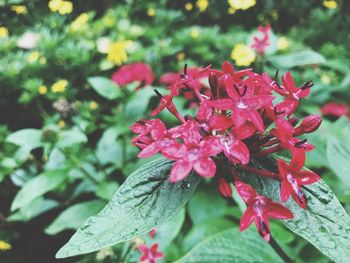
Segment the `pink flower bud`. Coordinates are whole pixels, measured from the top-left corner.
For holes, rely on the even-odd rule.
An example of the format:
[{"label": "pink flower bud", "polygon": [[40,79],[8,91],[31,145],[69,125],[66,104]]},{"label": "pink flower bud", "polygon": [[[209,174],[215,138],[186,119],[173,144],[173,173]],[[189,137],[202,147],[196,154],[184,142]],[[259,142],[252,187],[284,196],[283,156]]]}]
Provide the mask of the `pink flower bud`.
[{"label": "pink flower bud", "polygon": [[321,116],[317,115],[311,115],[304,118],[304,119],[301,124],[301,127],[304,133],[310,133],[318,129],[321,124],[322,120]]},{"label": "pink flower bud", "polygon": [[223,197],[227,198],[232,197],[232,190],[230,185],[224,178],[220,178],[219,181],[219,185],[218,187],[219,191]]}]

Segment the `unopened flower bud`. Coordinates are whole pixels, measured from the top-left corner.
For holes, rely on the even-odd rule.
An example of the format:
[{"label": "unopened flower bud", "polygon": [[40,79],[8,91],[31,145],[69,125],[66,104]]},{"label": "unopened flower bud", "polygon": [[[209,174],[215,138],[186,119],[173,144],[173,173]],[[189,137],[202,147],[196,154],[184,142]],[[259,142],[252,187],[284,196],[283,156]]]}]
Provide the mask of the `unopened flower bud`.
[{"label": "unopened flower bud", "polygon": [[317,115],[311,115],[304,118],[304,119],[300,125],[304,133],[310,133],[318,129],[321,124],[322,120],[321,116]]},{"label": "unopened flower bud", "polygon": [[219,180],[219,184],[218,188],[221,195],[226,198],[232,197],[232,190],[230,185],[224,178],[220,178]]},{"label": "unopened flower bud", "polygon": [[296,117],[290,117],[292,118],[288,118],[290,119],[288,120],[290,124],[294,127],[299,121],[300,120]]}]

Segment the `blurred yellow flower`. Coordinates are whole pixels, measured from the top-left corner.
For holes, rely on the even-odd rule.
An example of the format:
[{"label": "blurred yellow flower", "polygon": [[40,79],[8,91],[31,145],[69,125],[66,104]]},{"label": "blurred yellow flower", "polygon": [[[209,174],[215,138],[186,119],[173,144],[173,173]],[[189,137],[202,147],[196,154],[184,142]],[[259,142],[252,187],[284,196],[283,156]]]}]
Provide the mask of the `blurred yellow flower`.
[{"label": "blurred yellow flower", "polygon": [[7,28],[2,26],[1,28],[0,26],[0,38],[3,38],[8,37],[9,33],[9,32]]},{"label": "blurred yellow flower", "polygon": [[0,251],[10,250],[12,248],[11,244],[8,243],[4,241],[0,240]]},{"label": "blurred yellow flower", "polygon": [[31,52],[27,58],[27,62],[29,63],[33,63],[37,62],[40,56],[40,53],[38,51],[35,51]]},{"label": "blurred yellow flower", "polygon": [[72,22],[71,27],[72,31],[75,32],[79,30],[87,23],[89,18],[87,13],[83,13],[81,14]]},{"label": "blurred yellow flower", "polygon": [[256,4],[256,0],[228,0],[228,4],[234,9],[239,10],[237,9],[246,10],[248,9]]},{"label": "blurred yellow flower", "polygon": [[153,8],[149,8],[147,11],[147,15],[151,17],[152,17],[156,15],[156,10]]},{"label": "blurred yellow flower", "polygon": [[209,4],[209,1],[207,0],[197,0],[196,5],[198,8],[200,12],[205,12],[205,11],[207,8]]},{"label": "blurred yellow flower", "polygon": [[58,123],[58,125],[62,130],[66,125],[66,124],[64,120],[60,120]]},{"label": "blurred yellow flower", "polygon": [[39,63],[42,65],[46,64],[47,61],[45,57],[41,57],[39,60]]},{"label": "blurred yellow flower", "polygon": [[193,9],[193,4],[189,2],[184,5],[185,9],[185,10],[190,11]]},{"label": "blurred yellow flower", "polygon": [[52,84],[51,88],[52,92],[56,93],[63,92],[64,92],[68,84],[68,81],[64,79],[58,81],[53,84]]},{"label": "blurred yellow flower", "polygon": [[89,108],[90,110],[94,110],[98,108],[98,104],[94,101],[91,101],[89,104]]},{"label": "blurred yellow flower", "polygon": [[114,17],[110,15],[106,15],[108,16],[103,17],[102,21],[103,21],[104,26],[109,27],[110,27],[114,26],[116,22]]},{"label": "blurred yellow flower", "polygon": [[17,13],[18,14],[27,14],[27,10],[26,6],[22,5],[15,5],[11,7],[11,10]]},{"label": "blurred yellow flower", "polygon": [[126,52],[126,48],[133,42],[129,40],[127,41],[118,41],[111,44],[110,45],[108,49],[107,59],[117,65],[121,65],[123,63],[127,61],[128,57]]},{"label": "blurred yellow flower", "polygon": [[183,61],[184,60],[186,55],[185,54],[184,52],[179,52],[177,55],[177,60],[179,61]]},{"label": "blurred yellow flower", "polygon": [[193,28],[192,30],[191,28],[190,35],[192,38],[198,38],[200,34],[200,32],[198,28]]},{"label": "blurred yellow flower", "polygon": [[48,6],[52,13],[53,12],[57,12],[59,9],[61,5],[62,1],[63,0],[51,0],[50,2],[49,0]]},{"label": "blurred yellow flower", "polygon": [[60,0],[51,0],[48,5],[50,10],[53,12],[58,12],[62,15],[68,14],[72,12],[73,10],[73,6],[72,2],[68,1]]},{"label": "blurred yellow flower", "polygon": [[287,38],[283,36],[278,38],[277,46],[278,50],[284,50],[288,48],[289,46],[289,42]]},{"label": "blurred yellow flower", "polygon": [[331,83],[331,79],[330,76],[326,75],[322,75],[321,78],[321,82],[326,85],[330,84]]},{"label": "blurred yellow flower", "polygon": [[72,12],[73,10],[73,6],[72,2],[68,1],[62,1],[61,7],[59,8],[58,12],[62,15],[68,14]]},{"label": "blurred yellow flower", "polygon": [[326,8],[333,9],[337,8],[337,1],[333,0],[324,0],[323,3],[323,4]]},{"label": "blurred yellow flower", "polygon": [[231,58],[235,61],[237,66],[248,66],[255,61],[255,53],[246,45],[242,43],[235,45],[233,49],[231,54]]},{"label": "blurred yellow flower", "polygon": [[42,86],[39,86],[38,90],[39,94],[43,95],[47,93],[48,91],[47,87],[44,85],[40,85]]},{"label": "blurred yellow flower", "polygon": [[232,7],[231,6],[228,10],[229,15],[230,14],[234,14],[236,11],[236,9]]}]

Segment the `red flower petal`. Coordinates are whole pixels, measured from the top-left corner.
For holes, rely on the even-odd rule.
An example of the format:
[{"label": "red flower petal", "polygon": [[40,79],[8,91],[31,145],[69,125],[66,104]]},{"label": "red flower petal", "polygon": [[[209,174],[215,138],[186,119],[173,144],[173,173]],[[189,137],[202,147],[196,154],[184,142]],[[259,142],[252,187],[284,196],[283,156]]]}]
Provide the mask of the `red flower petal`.
[{"label": "red flower petal", "polygon": [[280,219],[290,219],[294,217],[293,213],[287,208],[284,206],[280,204],[275,202],[271,202],[268,206],[268,215],[273,218]]},{"label": "red flower petal", "polygon": [[188,176],[188,175],[192,169],[192,165],[188,162],[181,159],[177,161],[174,164],[170,173],[170,182],[176,182],[181,180]]},{"label": "red flower petal", "polygon": [[235,187],[238,193],[244,201],[246,204],[250,204],[254,199],[257,195],[256,192],[251,186],[244,183],[240,181],[236,180],[235,183]]},{"label": "red flower petal", "polygon": [[255,218],[255,213],[251,206],[248,206],[241,218],[240,221],[240,231],[244,231],[246,229],[251,225]]},{"label": "red flower petal", "polygon": [[305,185],[312,184],[320,180],[321,179],[320,176],[313,172],[309,171],[302,171],[298,174],[300,175],[296,178],[299,184],[301,185]]},{"label": "red flower petal", "polygon": [[153,143],[144,148],[140,153],[139,151],[138,157],[141,158],[147,158],[159,152],[160,151],[160,147],[158,142],[153,142]]},{"label": "red flower petal", "polygon": [[214,161],[210,158],[201,158],[194,162],[194,163],[193,167],[197,174],[201,176],[208,177],[212,177],[215,175],[216,169],[216,165]]}]

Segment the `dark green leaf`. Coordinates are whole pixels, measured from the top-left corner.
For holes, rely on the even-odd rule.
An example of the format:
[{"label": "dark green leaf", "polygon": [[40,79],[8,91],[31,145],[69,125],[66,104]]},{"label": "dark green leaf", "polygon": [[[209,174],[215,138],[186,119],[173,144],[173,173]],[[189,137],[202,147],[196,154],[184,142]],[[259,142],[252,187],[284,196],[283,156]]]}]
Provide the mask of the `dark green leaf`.
[{"label": "dark green leaf", "polygon": [[158,159],[140,168],[130,175],[112,199],[102,211],[96,216],[92,217],[86,221],[65,246],[58,251],[56,258],[62,258],[92,252],[122,242],[129,240],[148,232],[157,226],[162,224],[178,213],[193,194],[197,186],[200,181],[200,177],[194,174],[190,175],[185,181],[171,184],[168,180],[168,176],[172,165],[172,161],[162,159]]}]

